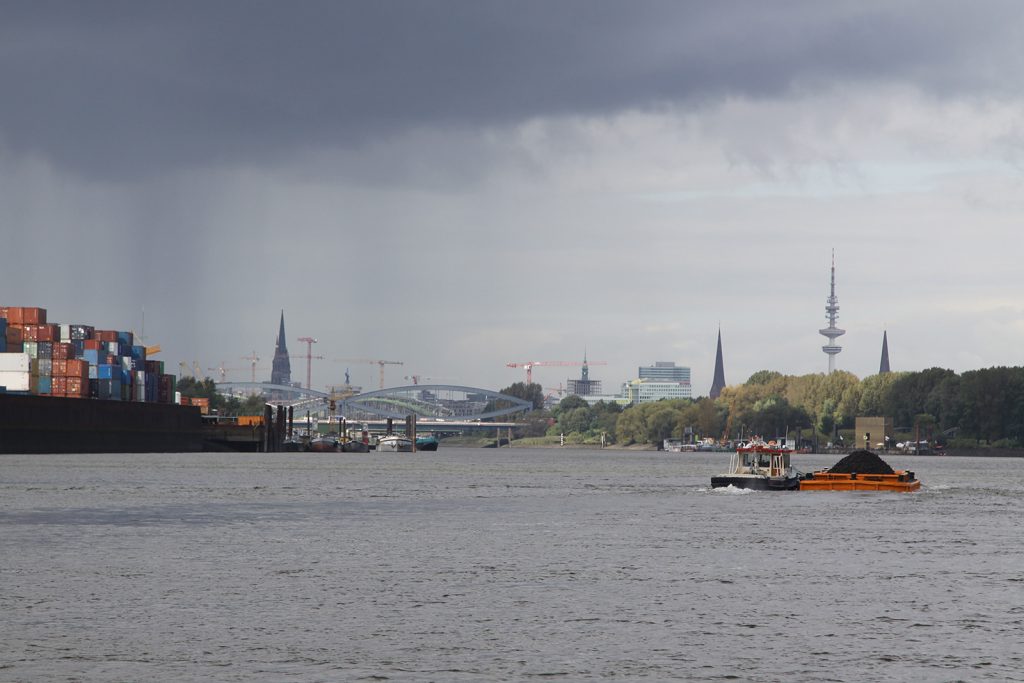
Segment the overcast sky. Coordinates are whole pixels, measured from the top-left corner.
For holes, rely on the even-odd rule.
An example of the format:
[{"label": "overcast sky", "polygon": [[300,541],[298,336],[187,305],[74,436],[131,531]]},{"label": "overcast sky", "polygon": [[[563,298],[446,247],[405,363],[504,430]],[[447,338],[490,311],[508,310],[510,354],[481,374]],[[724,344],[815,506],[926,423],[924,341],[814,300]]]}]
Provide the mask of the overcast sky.
[{"label": "overcast sky", "polygon": [[[377,366],[329,360],[359,358],[403,361],[386,369],[387,385],[407,384],[405,375],[496,389],[526,377],[507,362],[597,360],[590,374],[613,392],[641,366],[664,360],[691,367],[695,395],[706,395],[712,380],[716,334],[721,325],[727,383],[740,383],[759,368],[799,375],[828,369],[822,347],[831,253],[836,253],[842,351],[836,365],[863,378],[878,371],[882,332],[887,329],[893,370],[1024,365],[1024,49],[1024,4],[1017,1],[825,2],[484,2],[62,2],[0,1],[0,304],[47,307],[51,320],[141,331],[175,373],[180,361],[229,369],[228,379],[248,379],[246,355],[256,351],[266,380],[280,313],[284,308],[294,379],[305,378],[304,336],[316,337],[313,387],[342,383],[346,366],[354,383],[376,388]],[[533,378],[551,389],[579,374],[577,368],[536,368]]]}]

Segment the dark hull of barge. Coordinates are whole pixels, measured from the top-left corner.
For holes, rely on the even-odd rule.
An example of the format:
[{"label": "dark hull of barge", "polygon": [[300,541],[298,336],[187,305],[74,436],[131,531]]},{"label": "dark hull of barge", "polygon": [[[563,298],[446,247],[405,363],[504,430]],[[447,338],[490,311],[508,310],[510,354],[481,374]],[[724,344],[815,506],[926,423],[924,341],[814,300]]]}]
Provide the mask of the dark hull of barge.
[{"label": "dark hull of barge", "polygon": [[97,453],[198,452],[212,449],[203,428],[202,416],[198,407],[166,404],[11,394],[0,394],[0,453],[32,454],[37,453]]}]

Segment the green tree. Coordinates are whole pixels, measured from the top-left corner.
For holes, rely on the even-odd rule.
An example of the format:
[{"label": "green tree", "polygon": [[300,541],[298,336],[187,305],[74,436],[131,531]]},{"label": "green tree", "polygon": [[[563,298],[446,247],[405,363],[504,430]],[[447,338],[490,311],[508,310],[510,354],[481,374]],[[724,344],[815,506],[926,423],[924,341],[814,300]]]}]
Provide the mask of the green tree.
[{"label": "green tree", "polygon": [[780,372],[768,370],[760,370],[751,375],[747,380],[746,385],[767,385],[783,378],[783,376]]},{"label": "green tree", "polygon": [[531,402],[534,410],[541,410],[544,405],[544,397],[542,385],[535,383],[527,384],[523,382],[517,382],[501,390],[500,393]]}]

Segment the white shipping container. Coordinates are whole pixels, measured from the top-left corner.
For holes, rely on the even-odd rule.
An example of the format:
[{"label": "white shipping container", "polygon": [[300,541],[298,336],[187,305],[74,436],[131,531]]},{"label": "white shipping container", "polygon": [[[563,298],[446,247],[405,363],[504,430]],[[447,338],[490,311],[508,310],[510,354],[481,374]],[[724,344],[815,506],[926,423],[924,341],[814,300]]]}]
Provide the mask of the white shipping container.
[{"label": "white shipping container", "polygon": [[30,356],[26,353],[0,353],[0,372],[28,372],[30,369]]},{"label": "white shipping container", "polygon": [[60,341],[68,342],[71,339],[70,324],[58,324]]},{"label": "white shipping container", "polygon": [[[26,371],[0,371],[0,386],[5,387],[7,391],[30,391],[30,374]],[[8,354],[0,354],[1,355],[10,355]],[[18,354],[9,354],[12,355],[20,355]]]}]

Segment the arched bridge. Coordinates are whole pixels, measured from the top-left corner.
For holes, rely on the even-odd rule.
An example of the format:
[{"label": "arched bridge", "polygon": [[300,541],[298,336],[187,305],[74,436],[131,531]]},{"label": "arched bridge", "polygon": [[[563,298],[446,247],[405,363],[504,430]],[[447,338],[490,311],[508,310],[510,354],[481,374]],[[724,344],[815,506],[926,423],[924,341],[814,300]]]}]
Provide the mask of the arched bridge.
[{"label": "arched bridge", "polygon": [[[401,419],[413,414],[424,420],[447,420],[468,421],[493,418],[533,410],[532,402],[486,389],[462,386],[437,384],[431,385],[418,384],[384,389],[358,394],[339,400],[336,406],[337,414],[352,419],[393,418]],[[291,395],[291,400],[330,399],[330,394],[313,390],[263,383],[240,382],[218,384],[218,388],[242,390],[255,390]]]}]

